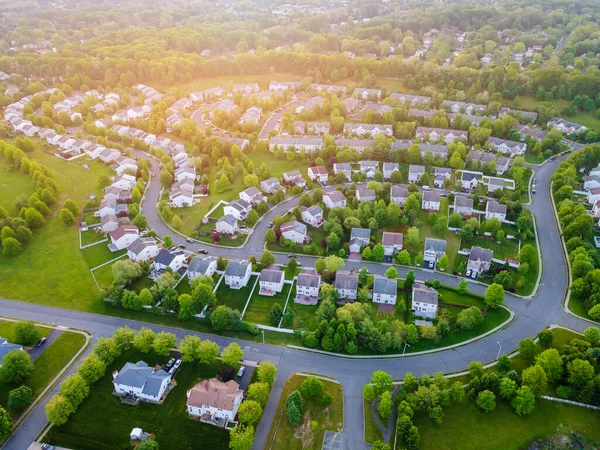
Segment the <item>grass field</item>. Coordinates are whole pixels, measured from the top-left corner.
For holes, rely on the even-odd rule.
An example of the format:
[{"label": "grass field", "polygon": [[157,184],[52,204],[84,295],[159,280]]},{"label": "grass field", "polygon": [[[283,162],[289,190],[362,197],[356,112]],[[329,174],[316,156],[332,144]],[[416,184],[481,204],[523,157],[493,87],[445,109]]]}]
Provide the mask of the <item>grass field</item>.
[{"label": "grass field", "polygon": [[114,282],[114,278],[113,274],[112,269],[114,263],[112,263],[99,268],[94,270],[93,274],[97,281],[100,288],[109,288],[112,284]]},{"label": "grass field", "polygon": [[[28,386],[32,389],[34,398],[37,397],[48,384],[54,378],[79,350],[85,343],[85,337],[77,333],[63,332],[59,337],[48,346],[35,362],[35,368],[33,372],[22,384]],[[5,337],[10,341],[13,341],[14,327],[15,323],[11,322],[0,322],[0,336]],[[0,405],[6,408],[9,391],[20,386],[21,384],[11,385],[0,383]],[[43,327],[38,327],[43,337],[50,333],[51,329]],[[20,414],[11,414],[13,419],[17,418]]]},{"label": "grass field", "polygon": [[272,326],[278,326],[271,323],[269,317],[270,310],[275,303],[279,303],[283,309],[285,306],[286,301],[291,288],[291,284],[284,283],[283,288],[281,292],[272,297],[258,295],[259,287],[258,285],[253,295],[246,311],[243,317],[243,320],[254,323]]},{"label": "grass field", "polygon": [[[104,235],[100,232],[96,232],[95,230],[90,228],[86,231],[81,231],[81,245],[83,246],[91,244],[105,239]],[[111,242],[109,241],[105,243],[104,242],[104,246]],[[97,245],[102,245],[101,243]]]},{"label": "grass field", "polygon": [[462,241],[461,244],[461,249],[469,249],[474,246],[489,249],[493,251],[493,257],[497,259],[502,259],[504,260],[509,257],[515,259],[517,259],[519,252],[519,243],[517,239],[506,239],[501,242],[499,242],[494,238],[487,236],[477,235],[470,242]]},{"label": "grass field", "polygon": [[[305,377],[293,375],[285,383],[276,414],[271,427],[265,448],[293,450],[321,450],[323,439],[326,430],[339,431],[343,426],[343,391],[341,385],[333,382],[323,381],[324,387],[324,392],[329,392],[333,397],[333,402],[328,408],[324,409],[318,400],[303,399],[303,412],[304,424],[298,427],[290,425],[284,412],[286,399],[292,391],[299,389]],[[317,429],[311,431],[309,421],[318,421]]]},{"label": "grass field", "polygon": [[[570,102],[562,99],[555,99],[550,102],[558,109],[558,115],[568,120],[584,125],[589,128],[596,128],[600,127],[600,120],[596,116],[596,109],[588,112],[578,111],[576,115],[572,117],[561,115],[563,109],[569,106]],[[534,111],[539,105],[541,103],[532,96],[520,96],[520,105],[518,109]],[[505,100],[505,105],[511,106],[513,100]]]},{"label": "grass field", "polygon": [[35,192],[35,182],[27,175],[22,173],[18,170],[11,168],[5,158],[0,158],[0,206],[7,210],[8,216],[16,216],[19,212],[14,204],[14,200],[21,195],[28,197]]},{"label": "grass field", "polygon": [[131,350],[120,357],[109,369],[104,377],[92,387],[90,395],[66,424],[59,427],[53,427],[47,436],[47,440],[53,444],[83,450],[131,449],[129,436],[132,428],[138,427],[154,435],[161,448],[224,450],[228,449],[229,431],[189,419],[186,410],[186,391],[199,380],[212,377],[220,370],[218,365],[207,366],[196,363],[184,363],[175,377],[176,385],[161,406],[142,402],[135,406],[121,404],[118,396],[113,396],[112,371],[121,369],[126,362],[143,360],[150,365],[166,362],[170,357],[160,357],[154,353],[144,354]]},{"label": "grass field", "polygon": [[241,313],[243,310],[247,302],[253,287],[257,279],[257,276],[251,276],[246,287],[238,290],[229,288],[224,279],[219,286],[218,290],[216,291],[217,305],[223,304],[237,310]]},{"label": "grass field", "polygon": [[365,441],[369,444],[373,444],[375,441],[384,439],[383,436],[376,422],[375,423],[374,415],[372,411],[372,401],[368,400],[363,396],[364,422],[364,437]]},{"label": "grass field", "polygon": [[315,314],[318,306],[302,305],[292,302],[296,295],[296,284],[294,284],[288,305],[288,309],[294,310],[294,320],[291,326],[286,326],[286,327],[295,329],[312,330],[316,329],[317,325],[317,320]]}]

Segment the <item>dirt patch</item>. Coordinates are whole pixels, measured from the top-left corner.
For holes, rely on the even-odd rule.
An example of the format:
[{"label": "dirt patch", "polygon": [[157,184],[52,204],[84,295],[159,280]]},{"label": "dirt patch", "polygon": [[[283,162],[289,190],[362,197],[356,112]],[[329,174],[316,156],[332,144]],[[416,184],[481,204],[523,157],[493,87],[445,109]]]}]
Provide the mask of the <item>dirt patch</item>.
[{"label": "dirt patch", "polygon": [[307,448],[311,447],[314,441],[313,431],[312,431],[310,422],[311,420],[309,413],[305,414],[303,424],[299,426],[295,427],[294,435],[293,436],[298,439],[302,440],[302,447]]}]

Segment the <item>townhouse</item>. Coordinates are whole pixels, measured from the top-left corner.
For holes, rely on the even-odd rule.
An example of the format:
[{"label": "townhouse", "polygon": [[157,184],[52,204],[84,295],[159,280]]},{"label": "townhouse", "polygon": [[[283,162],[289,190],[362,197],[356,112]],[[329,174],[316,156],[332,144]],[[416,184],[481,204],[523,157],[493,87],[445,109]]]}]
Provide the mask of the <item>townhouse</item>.
[{"label": "townhouse", "polygon": [[382,237],[382,244],[384,251],[385,256],[391,256],[396,253],[400,252],[403,248],[403,234],[401,233],[384,231]]},{"label": "townhouse", "polygon": [[501,222],[506,222],[507,206],[499,203],[494,199],[489,199],[486,205],[485,215],[485,219],[488,220],[493,218],[497,218]]},{"label": "townhouse", "polygon": [[343,133],[348,135],[367,136],[373,138],[381,134],[385,135],[387,137],[391,137],[393,134],[393,129],[391,125],[370,124],[366,124],[344,123]]},{"label": "townhouse", "polygon": [[456,195],[454,202],[454,213],[460,214],[463,216],[471,216],[473,213],[473,209],[474,201],[470,198],[463,195]]},{"label": "townhouse", "polygon": [[393,185],[390,192],[390,201],[395,203],[399,205],[399,206],[403,206],[405,202],[408,197],[409,193],[408,189],[406,187],[397,185]]},{"label": "townhouse", "polygon": [[323,194],[323,202],[327,208],[331,209],[334,208],[342,208],[346,206],[346,197],[341,192],[336,190],[337,191],[327,192]]},{"label": "townhouse", "polygon": [[390,279],[378,276],[376,276],[374,280],[373,287],[373,297],[372,299],[374,303],[382,304],[395,305],[397,297],[398,283],[396,279]]},{"label": "townhouse", "polygon": [[310,137],[275,136],[270,139],[270,148],[273,152],[277,145],[285,150],[292,148],[297,153],[303,151],[311,153],[318,151],[322,148],[322,138]]}]

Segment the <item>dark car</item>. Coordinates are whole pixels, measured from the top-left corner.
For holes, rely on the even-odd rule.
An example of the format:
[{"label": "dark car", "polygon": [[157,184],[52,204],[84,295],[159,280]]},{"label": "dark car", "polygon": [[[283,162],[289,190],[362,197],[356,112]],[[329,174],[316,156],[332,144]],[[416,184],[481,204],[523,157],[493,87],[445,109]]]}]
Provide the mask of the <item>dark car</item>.
[{"label": "dark car", "polygon": [[287,257],[290,258],[294,258],[297,256],[294,254],[288,254]]},{"label": "dark car", "polygon": [[186,247],[186,246],[182,244],[178,246],[180,247],[178,248],[185,249]]},{"label": "dark car", "polygon": [[198,252],[202,254],[208,254],[208,251],[206,250],[207,249],[202,248],[198,249]]},{"label": "dark car", "polygon": [[36,345],[36,347],[41,347],[47,340],[47,338],[46,337],[42,337],[38,342]]}]

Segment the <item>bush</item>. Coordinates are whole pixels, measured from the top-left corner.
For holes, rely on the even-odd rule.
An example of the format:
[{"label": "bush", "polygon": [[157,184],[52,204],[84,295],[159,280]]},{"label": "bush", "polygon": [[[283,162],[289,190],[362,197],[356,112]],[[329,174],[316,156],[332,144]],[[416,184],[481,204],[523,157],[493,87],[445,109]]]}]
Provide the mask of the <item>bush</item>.
[{"label": "bush", "polygon": [[288,417],[288,420],[291,425],[300,425],[302,422],[302,404],[303,402],[302,397],[299,391],[295,390],[296,391],[291,392],[287,399],[286,404],[286,413]]},{"label": "bush", "polygon": [[324,392],[322,396],[321,397],[321,402],[322,406],[326,408],[327,407],[332,403],[333,399],[332,395],[328,392]]},{"label": "bush", "polygon": [[23,410],[32,403],[33,399],[33,393],[31,389],[27,386],[21,386],[17,388],[10,391],[9,393],[7,405],[9,410],[16,412]]},{"label": "bush", "polygon": [[310,399],[316,399],[322,396],[323,390],[323,382],[314,376],[310,376],[305,379],[302,384],[301,389],[303,396]]},{"label": "bush", "polygon": [[23,345],[30,346],[34,344],[39,341],[40,337],[40,331],[35,325],[33,321],[21,321],[16,324],[15,329],[15,343]]}]

